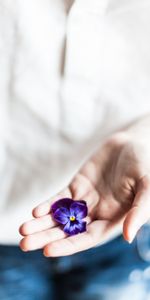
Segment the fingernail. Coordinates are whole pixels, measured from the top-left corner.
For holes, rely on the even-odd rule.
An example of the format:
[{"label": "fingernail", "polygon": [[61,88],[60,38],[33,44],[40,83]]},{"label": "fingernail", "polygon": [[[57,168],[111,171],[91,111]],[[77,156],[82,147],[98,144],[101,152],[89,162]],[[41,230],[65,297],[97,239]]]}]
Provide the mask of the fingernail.
[{"label": "fingernail", "polygon": [[134,233],[130,234],[130,236],[128,240],[128,242],[130,245],[133,241],[136,235],[135,233],[133,234]]},{"label": "fingernail", "polygon": [[127,241],[130,245],[133,241],[133,239],[131,239]]}]

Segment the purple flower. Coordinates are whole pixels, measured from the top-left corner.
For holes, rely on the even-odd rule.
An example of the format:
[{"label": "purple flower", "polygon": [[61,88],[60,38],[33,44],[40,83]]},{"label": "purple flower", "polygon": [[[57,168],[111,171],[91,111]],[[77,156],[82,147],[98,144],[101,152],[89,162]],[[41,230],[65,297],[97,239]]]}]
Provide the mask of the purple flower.
[{"label": "purple flower", "polygon": [[51,210],[53,218],[53,219],[63,227],[63,231],[69,235],[74,235],[86,231],[86,222],[82,220],[87,216],[88,211],[86,203],[84,200],[76,201],[73,200],[69,198],[64,198],[57,201],[51,206]]}]

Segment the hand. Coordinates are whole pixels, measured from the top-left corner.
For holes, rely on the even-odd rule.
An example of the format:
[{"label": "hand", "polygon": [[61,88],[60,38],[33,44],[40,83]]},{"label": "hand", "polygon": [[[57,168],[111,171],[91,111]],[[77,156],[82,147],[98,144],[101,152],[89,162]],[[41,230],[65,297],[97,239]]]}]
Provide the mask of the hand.
[{"label": "hand", "polygon": [[[69,186],[56,196],[41,204],[33,210],[33,215],[35,219],[25,223],[20,227],[20,232],[24,237],[20,244],[22,250],[27,251],[42,248],[44,248],[44,256],[60,256],[69,255],[92,247],[102,243],[111,238],[119,232],[123,232],[124,237],[128,242],[132,242],[137,232],[142,225],[147,222],[150,217],[150,141],[150,120],[146,118],[134,124],[129,128],[113,136],[106,141],[83,167],[73,179]],[[69,197],[78,200],[83,199],[87,202],[89,213],[87,220],[88,224],[86,232],[75,236],[67,237],[65,233],[55,224],[50,213],[51,204],[55,201],[64,197]]]}]

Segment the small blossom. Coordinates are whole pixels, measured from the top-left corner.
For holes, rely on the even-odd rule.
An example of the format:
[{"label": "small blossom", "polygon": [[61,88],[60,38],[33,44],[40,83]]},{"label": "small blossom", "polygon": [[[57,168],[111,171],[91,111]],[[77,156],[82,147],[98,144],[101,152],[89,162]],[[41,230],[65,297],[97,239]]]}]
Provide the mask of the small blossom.
[{"label": "small blossom", "polygon": [[64,198],[57,201],[51,206],[51,210],[53,218],[58,224],[60,224],[63,229],[63,231],[69,235],[75,235],[82,232],[86,231],[86,222],[82,220],[87,216],[88,212],[87,206],[85,200],[75,201],[69,198]]}]

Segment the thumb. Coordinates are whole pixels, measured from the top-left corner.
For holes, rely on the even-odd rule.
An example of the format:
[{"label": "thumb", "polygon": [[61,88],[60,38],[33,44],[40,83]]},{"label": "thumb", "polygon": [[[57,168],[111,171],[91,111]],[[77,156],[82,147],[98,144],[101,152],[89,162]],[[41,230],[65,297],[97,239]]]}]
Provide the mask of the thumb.
[{"label": "thumb", "polygon": [[130,210],[127,214],[123,225],[123,233],[125,240],[126,240],[130,243],[132,242],[141,226],[145,224],[150,218],[150,178],[149,180],[148,176],[145,176],[140,179],[140,180],[138,184],[136,195],[134,201]]}]

